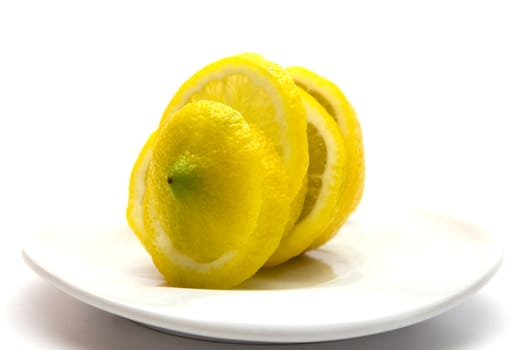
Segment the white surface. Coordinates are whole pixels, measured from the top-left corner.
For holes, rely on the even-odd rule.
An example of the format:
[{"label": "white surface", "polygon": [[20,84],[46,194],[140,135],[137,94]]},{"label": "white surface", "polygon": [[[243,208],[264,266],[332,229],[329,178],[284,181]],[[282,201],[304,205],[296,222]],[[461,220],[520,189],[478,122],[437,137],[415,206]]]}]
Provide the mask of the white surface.
[{"label": "white surface", "polygon": [[131,233],[124,220],[116,220],[115,225],[89,228],[84,225],[58,228],[29,237],[23,248],[23,256],[31,268],[42,277],[67,293],[95,307],[155,328],[195,337],[240,342],[290,343],[340,340],[383,332],[414,324],[448,310],[485,285],[498,269],[502,260],[502,249],[488,233],[477,227],[454,218],[420,210],[397,210],[390,208],[382,213],[375,210],[367,215],[359,215],[346,225],[332,242],[319,249],[279,267],[264,270],[233,290],[206,290],[167,287],[139,242]]},{"label": "white surface", "polygon": [[[342,5],[338,2],[272,2],[194,1],[184,5],[155,2],[91,2],[80,5],[64,1],[0,1],[0,160],[0,211],[1,225],[0,266],[4,281],[0,290],[0,332],[2,341],[21,349],[96,349],[249,348],[253,346],[210,343],[161,334],[78,302],[41,280],[25,266],[19,251],[23,237],[49,225],[77,223],[89,216],[90,223],[105,224],[124,214],[129,169],[145,138],[155,126],[167,102],[184,79],[205,63],[229,54],[248,50],[257,51],[284,65],[302,64],[338,82],[355,106],[363,125],[367,160],[367,185],[362,209],[387,201],[401,201],[415,206],[444,208],[487,228],[505,243],[505,262],[495,278],[475,296],[445,314],[416,325],[383,334],[350,340],[304,346],[311,349],[509,349],[522,342],[523,289],[522,282],[525,198],[523,159],[524,151],[525,83],[524,12],[520,1],[445,1],[432,3],[402,0]],[[122,203],[122,209],[114,211],[115,203]]]}]

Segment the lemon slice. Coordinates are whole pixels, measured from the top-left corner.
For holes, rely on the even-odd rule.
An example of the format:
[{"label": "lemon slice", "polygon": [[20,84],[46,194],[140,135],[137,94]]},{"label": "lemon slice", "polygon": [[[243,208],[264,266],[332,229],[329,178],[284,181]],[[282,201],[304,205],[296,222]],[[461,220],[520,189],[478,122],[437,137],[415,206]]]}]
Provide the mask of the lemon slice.
[{"label": "lemon slice", "polygon": [[353,108],[337,85],[327,79],[322,77],[311,71],[301,67],[292,67],[287,69],[292,76],[296,84],[305,90],[319,102],[334,119],[337,123],[343,137],[348,159],[347,163],[346,178],[340,193],[340,197],[338,205],[338,209],[333,219],[328,227],[312,244],[309,248],[314,248],[323,244],[335,235],[351,213],[355,210],[359,203],[364,189],[365,171],[364,152],[361,129],[357,116]]},{"label": "lemon slice", "polygon": [[[278,65],[265,59],[259,55],[251,53],[246,53],[224,58],[207,66],[196,73],[182,85],[170,102],[163,115],[161,126],[171,119],[176,111],[189,102],[200,100],[209,100],[223,103],[239,111],[248,122],[260,128],[273,143],[282,159],[289,178],[290,194],[293,198],[299,196],[308,165],[308,159],[305,112],[296,86],[287,71]],[[299,199],[299,207],[303,201]]]},{"label": "lemon slice", "polygon": [[153,147],[155,143],[157,132],[153,132],[150,136],[140,152],[134,165],[131,174],[129,184],[127,213],[126,211],[127,220],[132,230],[140,240],[143,245],[148,245],[149,241],[146,236],[144,226],[144,219],[142,209],[143,200],[146,189],[146,180]]},{"label": "lemon slice", "polygon": [[200,288],[229,288],[238,284],[250,277],[264,264],[277,247],[282,237],[289,216],[290,198],[288,192],[288,181],[282,161],[271,142],[259,128],[247,123],[239,112],[223,104],[210,101],[200,101],[188,104],[176,112],[158,132],[151,150],[151,158],[146,179],[146,189],[143,201],[144,231],[148,241],[146,247],[150,253],[156,266],[170,284],[177,286]]},{"label": "lemon slice", "polygon": [[292,230],[284,237],[275,253],[270,257],[265,266],[273,266],[284,262],[304,252],[321,233],[328,227],[337,208],[346,168],[347,156],[342,136],[335,121],[315,99],[305,92],[301,91],[302,99],[306,109],[308,126],[307,131],[309,147],[309,155],[310,161],[307,176],[308,181],[307,192],[300,216]]}]

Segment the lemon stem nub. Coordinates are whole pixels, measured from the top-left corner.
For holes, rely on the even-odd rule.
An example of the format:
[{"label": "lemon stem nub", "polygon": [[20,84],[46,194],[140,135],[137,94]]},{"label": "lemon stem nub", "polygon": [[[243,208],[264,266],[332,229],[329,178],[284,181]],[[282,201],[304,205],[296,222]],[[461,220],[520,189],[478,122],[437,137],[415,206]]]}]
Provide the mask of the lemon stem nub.
[{"label": "lemon stem nub", "polygon": [[185,154],[177,159],[169,169],[166,180],[174,195],[179,198],[182,198],[188,195],[188,193],[192,192],[197,188],[199,176],[198,175],[199,163],[197,157],[187,154]]}]

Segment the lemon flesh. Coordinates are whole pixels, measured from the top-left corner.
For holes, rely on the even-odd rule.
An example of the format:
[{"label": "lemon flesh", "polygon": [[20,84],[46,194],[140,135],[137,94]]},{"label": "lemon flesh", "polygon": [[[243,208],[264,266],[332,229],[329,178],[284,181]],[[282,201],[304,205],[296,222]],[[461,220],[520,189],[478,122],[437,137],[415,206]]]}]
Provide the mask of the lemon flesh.
[{"label": "lemon flesh", "polygon": [[174,114],[158,132],[152,147],[142,207],[144,222],[144,233],[148,241],[146,246],[156,266],[170,284],[183,287],[204,288],[229,288],[238,284],[250,277],[264,264],[277,247],[282,237],[289,216],[290,200],[288,192],[288,181],[282,161],[265,134],[256,127],[247,123],[239,112],[223,104],[210,101],[200,101],[186,105]]},{"label": "lemon flesh", "polygon": [[315,99],[305,92],[301,91],[302,98],[307,114],[308,125],[307,130],[310,160],[307,175],[307,190],[306,195],[300,216],[292,230],[284,237],[275,253],[270,257],[265,266],[269,267],[280,264],[304,252],[312,243],[329,225],[336,210],[347,164],[347,155],[342,136],[334,120]]},{"label": "lemon flesh", "polygon": [[345,173],[345,179],[339,197],[338,208],[330,224],[318,238],[311,244],[310,248],[317,248],[333,237],[345,222],[350,214],[356,209],[361,199],[364,190],[365,172],[364,149],[360,124],[354,109],[338,86],[329,80],[303,67],[292,67],[287,69],[297,85],[305,90],[320,103],[336,122],[343,137],[347,155],[347,169]]},{"label": "lemon flesh", "polygon": [[[160,124],[161,126],[172,118],[176,111],[189,102],[201,100],[209,100],[223,103],[239,111],[248,122],[260,128],[271,141],[282,158],[289,180],[290,194],[292,198],[300,197],[304,179],[308,165],[308,159],[305,111],[297,88],[288,72],[283,68],[259,55],[251,53],[246,53],[224,58],[205,67],[196,73],[182,85],[170,102],[164,113]],[[297,198],[295,207],[298,214],[302,205],[302,198]]]}]

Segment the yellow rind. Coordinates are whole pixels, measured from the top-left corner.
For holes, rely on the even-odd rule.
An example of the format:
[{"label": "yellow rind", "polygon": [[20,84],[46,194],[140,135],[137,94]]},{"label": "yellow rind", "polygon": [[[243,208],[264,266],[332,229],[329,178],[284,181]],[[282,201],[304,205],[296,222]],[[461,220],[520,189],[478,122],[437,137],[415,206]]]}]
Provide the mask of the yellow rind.
[{"label": "yellow rind", "polygon": [[[288,194],[288,180],[281,159],[264,133],[254,126],[247,123],[240,113],[223,104],[210,101],[199,101],[187,105],[178,111],[160,130],[152,153],[143,205],[145,232],[150,241],[148,249],[157,268],[171,285],[196,288],[231,288],[255,274],[277,247],[283,235],[290,208],[290,198]],[[175,197],[166,181],[166,174],[172,162],[185,153],[199,158],[200,187],[184,198]]]}]

